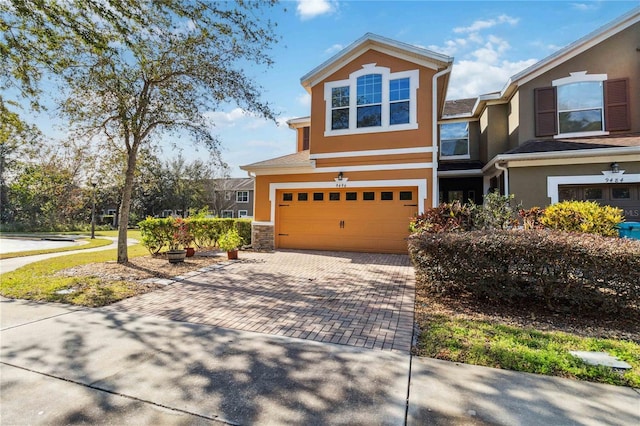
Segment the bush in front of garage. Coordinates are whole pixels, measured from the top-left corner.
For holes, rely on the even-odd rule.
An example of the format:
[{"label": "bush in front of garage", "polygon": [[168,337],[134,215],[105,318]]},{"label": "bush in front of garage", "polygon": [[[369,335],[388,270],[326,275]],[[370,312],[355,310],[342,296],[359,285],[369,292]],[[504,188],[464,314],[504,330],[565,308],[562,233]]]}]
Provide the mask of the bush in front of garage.
[{"label": "bush in front of garage", "polygon": [[[251,219],[217,218],[187,218],[183,220],[186,227],[186,231],[192,238],[193,245],[198,248],[208,248],[215,247],[219,237],[235,226],[246,245],[251,243]],[[153,254],[157,253],[169,246],[174,232],[174,218],[154,218],[150,217],[138,223],[142,237],[142,244]]]},{"label": "bush in front of garage", "polygon": [[409,252],[416,269],[417,278],[429,292],[451,294],[467,293],[484,300],[521,305],[545,303],[552,310],[570,310],[574,312],[638,312],[640,308],[640,241],[608,238],[593,234],[580,234],[546,230],[483,230],[466,232],[414,233],[409,240]]}]

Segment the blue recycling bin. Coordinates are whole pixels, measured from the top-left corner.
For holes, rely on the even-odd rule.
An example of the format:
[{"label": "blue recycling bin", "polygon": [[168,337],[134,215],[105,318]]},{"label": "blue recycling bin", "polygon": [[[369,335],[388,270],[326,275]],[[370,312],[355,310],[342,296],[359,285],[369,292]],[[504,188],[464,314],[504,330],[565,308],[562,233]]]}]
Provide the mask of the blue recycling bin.
[{"label": "blue recycling bin", "polygon": [[620,238],[627,238],[636,239],[640,240],[640,222],[624,222],[617,225],[618,230]]}]

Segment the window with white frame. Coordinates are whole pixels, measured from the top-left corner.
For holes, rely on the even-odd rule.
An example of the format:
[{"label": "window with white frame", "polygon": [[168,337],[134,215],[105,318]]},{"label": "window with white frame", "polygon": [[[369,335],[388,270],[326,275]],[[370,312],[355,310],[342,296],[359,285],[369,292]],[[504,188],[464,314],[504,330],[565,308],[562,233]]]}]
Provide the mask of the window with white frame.
[{"label": "window with white frame", "polygon": [[221,217],[224,218],[232,218],[234,217],[234,213],[233,210],[222,210],[222,214]]},{"label": "window with white frame", "polygon": [[367,64],[361,69],[350,74],[349,79],[325,83],[326,124],[325,129],[325,136],[378,132],[413,129],[417,128],[417,90],[419,86],[419,70],[414,70],[392,73],[389,68],[376,66],[376,64]]},{"label": "window with white frame", "polygon": [[248,216],[248,210],[238,210],[238,216],[239,218],[243,218]]},{"label": "window with white frame", "polygon": [[468,122],[458,122],[454,123],[448,123],[440,124],[440,157],[444,159],[467,159],[470,157],[469,152],[469,127]]},{"label": "window with white frame", "polygon": [[249,192],[247,191],[237,191],[236,194],[236,202],[239,203],[248,203],[249,201]]}]

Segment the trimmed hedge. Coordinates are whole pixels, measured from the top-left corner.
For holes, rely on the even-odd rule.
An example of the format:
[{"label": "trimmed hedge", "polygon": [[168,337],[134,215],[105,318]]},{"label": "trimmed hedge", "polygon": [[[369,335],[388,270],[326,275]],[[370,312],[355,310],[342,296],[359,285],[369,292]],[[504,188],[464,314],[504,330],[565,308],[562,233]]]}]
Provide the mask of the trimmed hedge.
[{"label": "trimmed hedge", "polygon": [[544,301],[549,308],[563,310],[569,308],[575,311],[591,311],[621,312],[630,309],[636,311],[640,310],[640,241],[605,237],[591,234],[579,234],[545,230],[493,230],[489,231],[422,233],[412,235],[409,240],[409,252],[415,266],[418,279],[432,292],[451,293],[470,292],[478,297],[502,302],[513,303],[521,301]]},{"label": "trimmed hedge", "polygon": [[[239,234],[242,238],[244,244],[251,245],[251,219],[217,218],[186,218],[184,221],[187,231],[192,237],[192,241],[195,246],[199,248],[204,248],[215,247],[219,237],[233,227],[237,229]],[[153,255],[168,247],[173,235],[175,228],[173,223],[177,220],[173,218],[148,218],[138,223],[142,237],[142,243]]]}]

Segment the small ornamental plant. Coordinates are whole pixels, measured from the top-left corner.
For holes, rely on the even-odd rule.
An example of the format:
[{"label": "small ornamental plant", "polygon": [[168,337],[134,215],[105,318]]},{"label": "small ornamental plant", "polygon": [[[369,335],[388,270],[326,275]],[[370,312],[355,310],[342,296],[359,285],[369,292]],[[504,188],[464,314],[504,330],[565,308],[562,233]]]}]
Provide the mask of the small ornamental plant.
[{"label": "small ornamental plant", "polygon": [[235,227],[232,227],[219,237],[218,241],[218,245],[221,250],[229,252],[237,249],[242,243],[242,238]]},{"label": "small ornamental plant", "polygon": [[194,241],[193,235],[189,232],[189,228],[188,224],[183,218],[178,218],[173,221],[172,228],[172,233],[171,238],[169,244],[169,251],[180,250],[190,245]]}]

